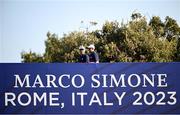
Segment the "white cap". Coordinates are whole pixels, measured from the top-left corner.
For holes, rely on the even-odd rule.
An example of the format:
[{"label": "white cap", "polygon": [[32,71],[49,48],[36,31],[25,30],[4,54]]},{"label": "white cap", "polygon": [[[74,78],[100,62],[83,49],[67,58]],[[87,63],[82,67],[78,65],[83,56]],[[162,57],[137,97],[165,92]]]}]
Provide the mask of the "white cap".
[{"label": "white cap", "polygon": [[85,50],[85,48],[82,44],[79,48],[79,50]]},{"label": "white cap", "polygon": [[92,44],[87,47],[90,48],[95,49],[95,48],[94,44]]}]

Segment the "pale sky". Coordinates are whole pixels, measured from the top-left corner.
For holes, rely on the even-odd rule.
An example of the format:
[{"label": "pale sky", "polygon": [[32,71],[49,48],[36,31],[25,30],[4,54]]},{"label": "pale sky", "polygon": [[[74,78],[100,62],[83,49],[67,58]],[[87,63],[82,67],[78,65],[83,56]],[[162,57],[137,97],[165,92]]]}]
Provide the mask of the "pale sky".
[{"label": "pale sky", "polygon": [[98,22],[97,28],[100,28],[105,21],[112,21],[116,20],[121,23],[122,19],[126,22],[126,20],[130,19],[132,12],[136,10],[144,15],[149,18],[155,15],[160,16],[163,21],[166,16],[169,16],[175,19],[180,25],[180,0],[0,0],[0,62],[21,62],[21,52],[30,50],[34,51],[38,53],[43,53],[45,49],[44,41],[46,40],[46,33],[49,31],[57,34],[62,37],[63,33],[68,33],[75,30],[79,30],[79,28],[83,26],[80,22],[83,20],[87,26],[89,21],[94,21]]}]

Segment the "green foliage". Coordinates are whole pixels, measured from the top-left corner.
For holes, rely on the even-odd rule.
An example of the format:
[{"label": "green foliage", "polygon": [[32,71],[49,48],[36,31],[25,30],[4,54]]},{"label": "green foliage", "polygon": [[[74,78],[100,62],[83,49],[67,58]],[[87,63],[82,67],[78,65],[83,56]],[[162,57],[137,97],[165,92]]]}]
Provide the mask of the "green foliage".
[{"label": "green foliage", "polygon": [[38,63],[44,62],[43,56],[39,55],[41,54],[37,54],[34,52],[30,51],[29,53],[23,52],[21,54],[21,58],[24,60],[22,62],[28,63],[35,62],[40,62]]},{"label": "green foliage", "polygon": [[176,61],[180,61],[180,38],[178,38],[178,39],[177,43],[178,41],[177,45],[177,49],[176,58],[175,57]]},{"label": "green foliage", "polygon": [[161,20],[159,16],[153,16],[151,20],[150,21],[149,25],[152,27],[154,34],[156,37],[160,37],[163,36],[164,32],[164,24]]},{"label": "green foliage", "polygon": [[175,38],[180,36],[180,28],[176,21],[177,20],[172,19],[171,17],[167,16],[164,23],[165,23],[165,25],[164,29],[166,38],[170,41]]},{"label": "green foliage", "polygon": [[125,50],[132,59],[132,61],[136,61],[155,62],[166,62],[173,61],[175,52],[176,52],[176,42],[174,41],[169,42],[169,41],[164,38],[157,38],[157,37],[154,33],[154,32],[151,28],[151,26],[147,25],[147,24],[146,20],[142,18],[142,19],[137,22],[131,22],[127,31],[127,37],[125,40],[125,46],[126,50]]},{"label": "green foliage", "polygon": [[[78,62],[79,52],[78,47],[83,44],[86,48],[90,44],[95,44],[96,50],[99,54],[100,62],[165,62],[180,61],[180,38],[179,40],[180,32],[180,27],[175,20],[167,16],[165,22],[161,21],[160,17],[154,15],[151,20],[147,22],[146,18],[139,13],[135,13],[131,15],[132,20],[125,24],[123,22],[120,24],[116,21],[110,22],[106,21],[104,25],[102,26],[102,30],[96,30],[92,32],[86,32],[75,31],[68,34],[60,38],[55,34],[47,33],[47,39],[45,42],[45,47],[46,47],[44,55],[37,54],[33,52],[25,52],[21,53],[23,62]],[[93,22],[94,26],[98,23]],[[88,51],[85,52],[88,53]]]},{"label": "green foliage", "polygon": [[86,38],[85,34],[82,32],[73,32],[68,35],[61,38],[57,38],[59,37],[54,34],[50,35],[49,35],[47,40],[45,42],[46,49],[45,52],[45,58],[46,62],[77,62],[78,57],[79,55],[79,51],[78,47],[81,45],[87,46],[91,43],[97,43],[98,41],[98,39],[93,35],[89,33]]}]

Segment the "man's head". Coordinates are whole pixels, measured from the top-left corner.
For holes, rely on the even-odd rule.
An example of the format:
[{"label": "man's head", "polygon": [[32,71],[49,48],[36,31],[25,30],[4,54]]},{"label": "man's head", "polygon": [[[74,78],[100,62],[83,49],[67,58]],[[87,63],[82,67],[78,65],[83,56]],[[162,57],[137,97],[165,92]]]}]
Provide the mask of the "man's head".
[{"label": "man's head", "polygon": [[79,48],[80,52],[80,54],[85,54],[85,47],[84,46],[80,46]]},{"label": "man's head", "polygon": [[96,47],[92,44],[88,46],[88,48],[90,52],[94,52],[95,48]]}]

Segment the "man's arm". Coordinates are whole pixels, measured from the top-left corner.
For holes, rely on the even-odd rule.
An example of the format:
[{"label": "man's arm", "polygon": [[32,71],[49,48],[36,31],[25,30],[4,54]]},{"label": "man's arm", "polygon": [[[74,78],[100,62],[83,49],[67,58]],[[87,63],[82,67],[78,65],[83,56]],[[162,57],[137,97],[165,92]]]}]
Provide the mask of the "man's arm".
[{"label": "man's arm", "polygon": [[95,57],[95,62],[98,63],[99,63],[99,57],[97,53],[94,53]]},{"label": "man's arm", "polygon": [[87,63],[91,62],[89,61],[89,57],[90,56],[86,55],[86,63]]}]

